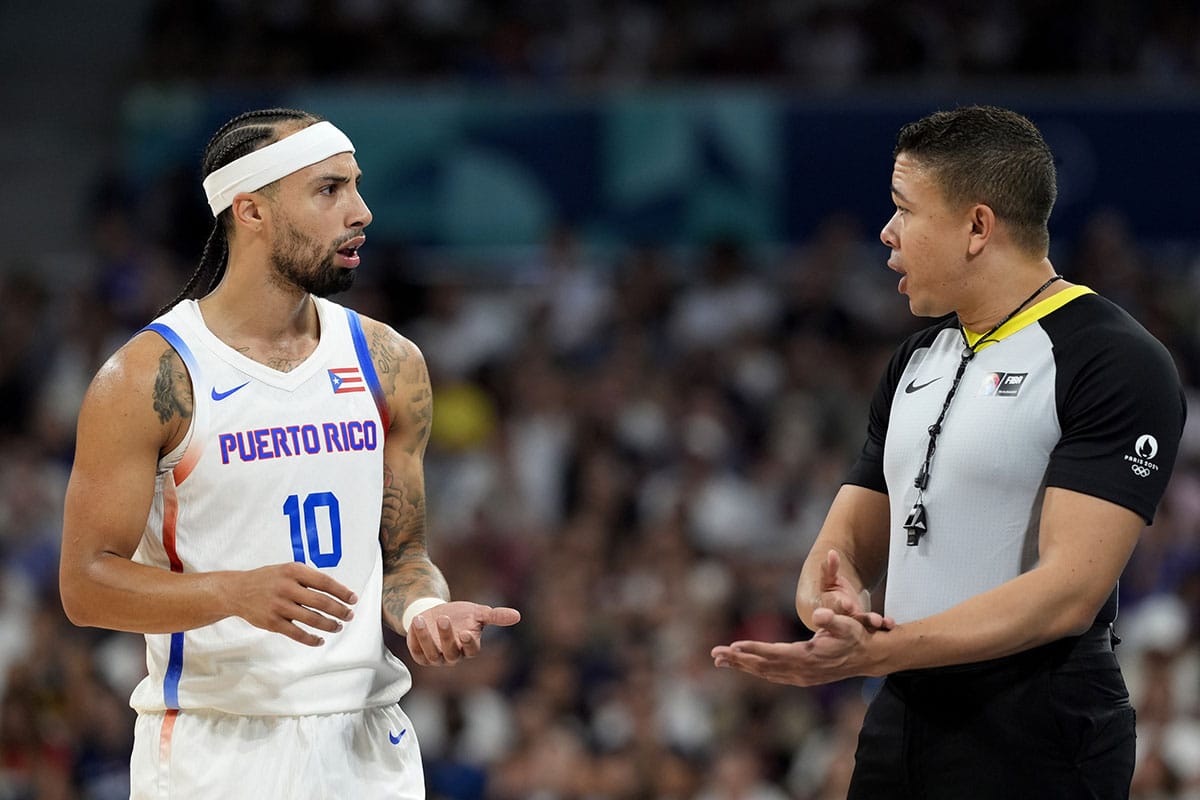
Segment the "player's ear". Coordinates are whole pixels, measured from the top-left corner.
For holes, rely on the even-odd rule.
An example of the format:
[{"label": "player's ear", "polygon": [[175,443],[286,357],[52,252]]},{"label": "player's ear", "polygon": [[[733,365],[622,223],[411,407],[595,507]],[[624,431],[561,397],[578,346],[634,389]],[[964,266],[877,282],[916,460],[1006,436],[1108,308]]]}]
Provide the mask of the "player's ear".
[{"label": "player's ear", "polygon": [[245,227],[253,231],[260,231],[263,227],[269,214],[269,209],[262,194],[255,192],[243,192],[235,195],[230,209],[236,225],[240,227]]}]

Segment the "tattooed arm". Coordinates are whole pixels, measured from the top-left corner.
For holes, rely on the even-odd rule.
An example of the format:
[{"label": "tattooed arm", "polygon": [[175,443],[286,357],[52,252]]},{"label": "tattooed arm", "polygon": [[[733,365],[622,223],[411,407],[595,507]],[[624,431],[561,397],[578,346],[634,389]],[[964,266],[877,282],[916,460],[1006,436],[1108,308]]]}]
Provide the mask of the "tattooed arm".
[{"label": "tattooed arm", "polygon": [[437,597],[449,601],[450,593],[441,572],[431,561],[426,545],[426,510],[423,461],[432,419],[432,395],[428,373],[423,358],[416,346],[386,326],[368,323],[371,353],[389,407],[390,423],[384,451],[384,472],[380,537],[384,561],[383,616],[393,630],[403,633],[401,620],[408,602],[423,597]]},{"label": "tattooed arm", "polygon": [[59,587],[67,616],[76,624],[145,633],[164,633],[193,629],[236,614],[259,628],[277,632],[308,645],[321,644],[321,638],[295,625],[296,621],[333,633],[350,614],[351,591],[309,566],[292,563],[245,571],[177,573],[131,560],[145,529],[153,497],[158,458],[180,444],[191,422],[194,400],[190,376],[176,353],[156,333],[140,333],[101,368],[87,391],[79,414],[75,459],[66,495]]},{"label": "tattooed arm", "polygon": [[[427,544],[424,459],[432,418],[432,394],[429,376],[423,357],[415,345],[385,325],[364,318],[364,331],[369,338],[371,355],[388,402],[390,425],[384,452],[384,474],[380,539],[384,559],[383,620],[396,632],[407,635],[409,650],[416,662],[423,665],[452,663],[479,652],[481,631],[487,624],[513,625],[521,618],[518,612],[509,608],[495,608],[467,601],[450,602],[450,592],[442,573],[430,558]],[[425,603],[406,632],[402,619],[410,604],[423,598],[442,599],[442,604]]]}]

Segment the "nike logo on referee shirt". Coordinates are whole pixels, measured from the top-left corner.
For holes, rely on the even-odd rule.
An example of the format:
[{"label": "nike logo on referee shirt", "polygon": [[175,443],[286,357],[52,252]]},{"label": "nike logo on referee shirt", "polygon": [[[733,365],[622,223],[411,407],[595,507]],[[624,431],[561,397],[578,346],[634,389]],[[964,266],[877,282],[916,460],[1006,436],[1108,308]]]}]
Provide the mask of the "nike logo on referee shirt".
[{"label": "nike logo on referee shirt", "polygon": [[905,393],[912,393],[920,390],[939,380],[941,376],[940,376],[931,380],[921,384],[916,384],[915,379],[908,384],[905,388]]},{"label": "nike logo on referee shirt", "polygon": [[400,734],[394,734],[389,729],[389,740],[393,745],[397,745],[401,740],[407,731],[407,728],[401,730]]},{"label": "nike logo on referee shirt", "polygon": [[211,395],[212,400],[217,401],[222,400],[248,385],[249,381],[223,392],[218,392],[215,387],[212,388]]}]

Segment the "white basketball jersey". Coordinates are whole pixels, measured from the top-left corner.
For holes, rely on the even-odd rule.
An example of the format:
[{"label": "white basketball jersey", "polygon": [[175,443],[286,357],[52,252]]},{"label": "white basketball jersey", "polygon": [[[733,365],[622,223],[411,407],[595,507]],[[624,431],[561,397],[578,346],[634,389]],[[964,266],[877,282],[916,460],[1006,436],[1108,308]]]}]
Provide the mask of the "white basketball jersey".
[{"label": "white basketball jersey", "polygon": [[232,617],[186,632],[146,636],[148,675],[134,691],[131,704],[136,710],[209,709],[244,715],[302,715],[340,712],[397,702],[412,683],[407,669],[384,645],[381,624],[382,560],[379,538],[387,408],[357,314],[332,302],[316,299],[321,335],[315,351],[293,371],[280,372],[252,360],[220,341],[205,325],[196,301],[184,301],[147,327],[164,338],[183,360],[191,380],[195,409],[184,441],[159,462],[154,501],[135,561],[178,572],[244,570],[296,560],[324,571],[359,595],[354,617],[337,633],[316,632],[326,643],[314,648]]}]

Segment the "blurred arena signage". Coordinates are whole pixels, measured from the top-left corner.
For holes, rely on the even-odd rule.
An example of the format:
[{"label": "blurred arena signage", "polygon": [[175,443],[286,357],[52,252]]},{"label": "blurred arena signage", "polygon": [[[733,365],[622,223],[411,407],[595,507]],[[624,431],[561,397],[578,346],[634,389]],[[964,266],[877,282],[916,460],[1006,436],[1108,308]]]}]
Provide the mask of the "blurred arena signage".
[{"label": "blurred arena signage", "polygon": [[123,111],[127,167],[145,187],[180,169],[193,169],[207,132],[236,112],[262,105],[298,106],[330,117],[354,139],[365,174],[363,191],[375,214],[373,236],[409,245],[467,247],[535,244],[557,223],[568,223],[591,241],[694,244],[720,237],[767,243],[801,242],[830,213],[849,213],[871,231],[891,214],[887,190],[895,132],[901,124],[935,109],[978,101],[1007,105],[1031,116],[1042,128],[1059,160],[1060,199],[1052,220],[1052,235],[1069,238],[1096,213],[1117,210],[1140,238],[1169,240],[1193,235],[1200,217],[1190,180],[1200,172],[1200,104],[1195,100],[1152,103],[1143,99],[971,94],[956,97],[914,96],[901,101],[854,95],[825,98],[753,87],[628,90],[583,96],[438,88],[401,90],[325,87],[246,95],[181,88],[143,87],[130,93]]}]

